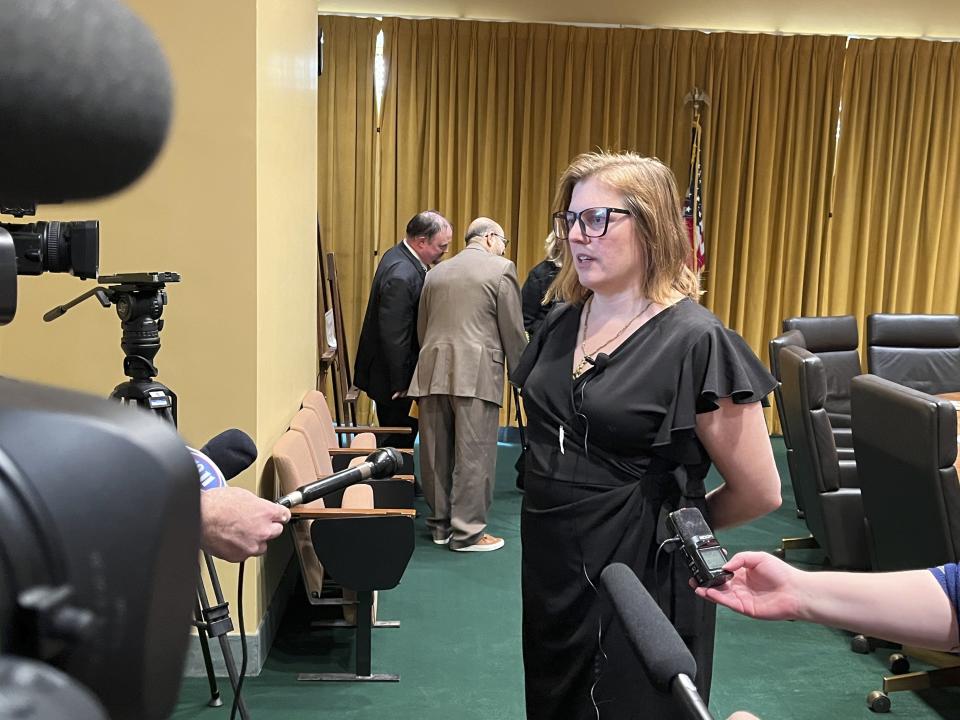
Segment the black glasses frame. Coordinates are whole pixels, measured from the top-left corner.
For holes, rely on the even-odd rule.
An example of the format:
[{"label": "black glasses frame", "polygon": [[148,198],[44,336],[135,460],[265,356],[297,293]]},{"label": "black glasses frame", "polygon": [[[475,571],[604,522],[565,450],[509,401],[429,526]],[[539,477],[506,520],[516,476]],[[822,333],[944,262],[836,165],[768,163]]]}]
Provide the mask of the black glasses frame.
[{"label": "black glasses frame", "polygon": [[[552,214],[554,234],[558,239],[565,240],[569,239],[569,232],[574,222],[579,222],[581,233],[584,237],[594,239],[604,236],[608,229],[611,214],[616,214],[632,215],[629,210],[611,207],[591,207],[576,213],[572,211],[559,211]],[[587,230],[586,225],[583,220],[583,214],[599,210],[605,210],[603,230],[596,234],[590,234]]]}]

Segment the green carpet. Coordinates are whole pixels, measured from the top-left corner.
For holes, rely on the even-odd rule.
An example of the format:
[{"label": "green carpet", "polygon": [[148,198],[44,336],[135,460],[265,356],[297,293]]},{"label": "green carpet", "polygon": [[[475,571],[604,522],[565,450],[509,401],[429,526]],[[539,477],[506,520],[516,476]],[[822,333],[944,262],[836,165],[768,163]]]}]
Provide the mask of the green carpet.
[{"label": "green carpet", "polygon": [[[309,609],[301,588],[293,598],[261,675],[247,678],[243,690],[251,718],[350,720],[520,720],[524,717],[520,636],[519,561],[519,494],[514,488],[513,464],[518,452],[517,446],[500,445],[497,487],[488,530],[506,540],[504,550],[480,554],[458,554],[434,545],[419,518],[416,550],[399,588],[380,594],[379,618],[401,620],[401,628],[373,630],[373,671],[400,673],[400,683],[297,683],[297,672],[348,671],[353,667],[352,631],[341,629],[309,629]],[[851,653],[846,633],[800,623],[752,621],[722,608],[719,612],[711,712],[720,720],[736,709],[747,709],[766,720],[874,718],[864,703],[867,693],[880,687],[888,650],[864,656]],[[722,533],[720,538],[731,553],[746,549],[773,550],[781,537],[805,535],[805,526],[796,516],[780,439],[772,439],[785,485],[782,509],[746,527]],[[950,690],[892,694],[892,718],[960,718],[960,691]],[[222,680],[226,707],[206,708],[206,679],[186,678],[174,718],[229,718],[229,684]],[[804,569],[818,569],[825,563],[817,550],[792,553],[789,560]]]}]

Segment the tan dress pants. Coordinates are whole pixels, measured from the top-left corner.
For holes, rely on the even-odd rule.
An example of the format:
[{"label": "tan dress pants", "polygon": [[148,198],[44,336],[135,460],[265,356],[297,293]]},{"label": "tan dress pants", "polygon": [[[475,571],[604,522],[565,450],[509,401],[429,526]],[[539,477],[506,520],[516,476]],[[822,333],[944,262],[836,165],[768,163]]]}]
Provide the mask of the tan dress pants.
[{"label": "tan dress pants", "polygon": [[431,509],[427,524],[436,540],[450,539],[450,548],[464,547],[478,542],[486,529],[487,513],[492,502],[495,476],[499,406],[494,403],[474,398],[445,395],[431,395],[419,398],[420,418],[420,478],[425,498]]}]

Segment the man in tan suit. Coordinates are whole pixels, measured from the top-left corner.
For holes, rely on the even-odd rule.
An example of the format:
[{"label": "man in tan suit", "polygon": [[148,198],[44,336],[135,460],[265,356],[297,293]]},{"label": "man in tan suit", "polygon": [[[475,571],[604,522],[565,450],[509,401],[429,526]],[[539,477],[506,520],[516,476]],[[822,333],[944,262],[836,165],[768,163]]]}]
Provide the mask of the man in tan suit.
[{"label": "man in tan suit", "polygon": [[427,522],[435,541],[457,551],[491,551],[503,547],[503,540],[485,533],[487,512],[492,501],[496,461],[499,410],[503,400],[504,361],[512,371],[526,345],[518,281],[514,264],[503,257],[507,242],[501,225],[483,216],[471,222],[465,237],[466,248],[450,260],[441,263],[427,274],[419,304],[418,335],[421,348],[408,395],[419,398],[421,483],[432,513]]}]

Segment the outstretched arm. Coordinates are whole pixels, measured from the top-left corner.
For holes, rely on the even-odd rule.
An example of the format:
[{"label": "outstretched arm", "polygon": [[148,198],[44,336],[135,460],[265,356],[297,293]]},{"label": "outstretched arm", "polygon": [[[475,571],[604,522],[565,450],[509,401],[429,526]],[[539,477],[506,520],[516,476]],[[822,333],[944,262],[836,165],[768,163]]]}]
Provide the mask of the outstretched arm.
[{"label": "outstretched arm", "polygon": [[767,620],[802,620],[858,632],[892,641],[933,649],[953,651],[958,649],[958,624],[954,608],[932,573],[927,570],[881,573],[803,572],[766,553],[744,552],[736,555],[724,567],[735,575],[720,587],[694,589],[698,595],[747,616]]}]

